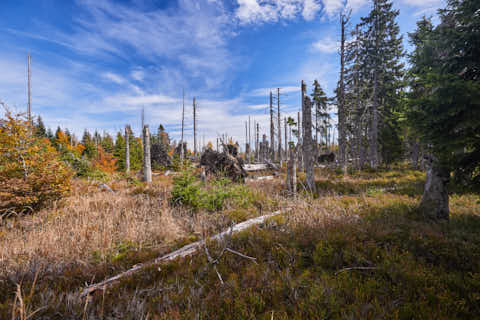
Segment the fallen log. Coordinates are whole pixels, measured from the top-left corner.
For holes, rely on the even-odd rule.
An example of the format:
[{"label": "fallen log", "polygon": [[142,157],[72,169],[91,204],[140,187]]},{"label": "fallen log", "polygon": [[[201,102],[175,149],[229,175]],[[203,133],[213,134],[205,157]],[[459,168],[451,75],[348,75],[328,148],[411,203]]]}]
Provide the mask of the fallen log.
[{"label": "fallen log", "polygon": [[[82,291],[81,296],[82,297],[86,296],[98,290],[103,289],[115,282],[136,272],[148,267],[179,258],[183,258],[192,255],[205,245],[205,240],[201,240],[185,246],[177,250],[163,256],[156,258],[155,260],[133,266],[132,268],[99,283],[90,285]],[[252,226],[264,223],[268,218],[276,216],[282,213],[282,209],[275,212],[251,219],[235,225],[229,229],[211,237],[210,240],[220,240],[228,235],[240,232]]]},{"label": "fallen log", "polygon": [[266,180],[273,180],[274,178],[274,176],[260,176],[258,177],[247,178],[246,181],[247,182],[257,181]]},{"label": "fallen log", "polygon": [[244,166],[244,170],[248,172],[249,171],[255,171],[268,170],[269,168],[267,164],[245,164]]}]

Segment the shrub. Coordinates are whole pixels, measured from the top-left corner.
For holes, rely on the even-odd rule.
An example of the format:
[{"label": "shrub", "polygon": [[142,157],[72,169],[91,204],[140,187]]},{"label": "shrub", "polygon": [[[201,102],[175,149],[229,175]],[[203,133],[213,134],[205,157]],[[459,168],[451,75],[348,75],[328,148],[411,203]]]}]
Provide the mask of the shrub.
[{"label": "shrub", "polygon": [[230,180],[226,178],[219,178],[212,180],[207,184],[201,182],[192,171],[188,171],[183,174],[174,178],[171,201],[174,204],[179,204],[189,206],[196,210],[203,209],[212,212],[224,209],[228,201],[236,207],[249,208],[256,200],[255,194],[244,185],[235,184]]},{"label": "shrub", "polygon": [[61,161],[59,154],[46,138],[40,138],[32,134],[32,130],[27,121],[18,116],[13,116],[7,111],[6,118],[0,127],[0,210],[12,210],[18,212],[30,208],[35,209],[49,201],[58,199],[69,193],[72,170]]}]

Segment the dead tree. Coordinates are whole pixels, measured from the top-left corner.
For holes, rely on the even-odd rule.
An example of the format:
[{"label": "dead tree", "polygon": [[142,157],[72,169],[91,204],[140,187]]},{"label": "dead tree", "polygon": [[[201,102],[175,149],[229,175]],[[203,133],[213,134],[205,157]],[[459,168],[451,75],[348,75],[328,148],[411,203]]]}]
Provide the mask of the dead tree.
[{"label": "dead tree", "polygon": [[144,125],[143,129],[144,143],[144,167],[144,181],[148,183],[152,183],[151,159],[150,148],[150,136],[149,127],[148,125]]},{"label": "dead tree", "polygon": [[125,126],[125,169],[126,173],[129,173],[130,169],[130,156],[129,137],[129,125]]},{"label": "dead tree", "polygon": [[306,175],[306,184],[310,192],[315,193],[316,189],[314,178],[314,155],[312,133],[312,119],[311,115],[312,103],[309,97],[307,96],[304,101],[303,106],[303,126],[305,134],[303,138],[303,145],[302,143],[303,151],[303,158]]},{"label": "dead tree", "polygon": [[247,155],[248,153],[248,160],[250,164],[251,162],[251,118],[249,115],[248,122],[248,141],[249,149]]},{"label": "dead tree", "polygon": [[31,113],[31,57],[29,53],[28,54],[27,59],[28,69],[27,74],[28,72],[28,104],[27,109],[28,121],[29,125],[33,125]]},{"label": "dead tree", "polygon": [[261,162],[265,162],[267,160],[268,152],[269,147],[268,146],[267,138],[266,134],[263,134],[262,138],[261,147]]},{"label": "dead tree", "polygon": [[249,145],[248,140],[248,124],[246,120],[245,123],[245,161],[249,160],[248,159],[248,148],[249,150],[248,143]]},{"label": "dead tree", "polygon": [[275,155],[275,151],[274,134],[274,130],[273,111],[273,98],[271,90],[270,93],[270,151],[271,161],[274,161]]},{"label": "dead tree", "polygon": [[258,161],[259,159],[259,124],[257,121],[256,126],[256,134],[255,151],[255,160]]},{"label": "dead tree", "polygon": [[346,43],[345,34],[345,29],[350,17],[350,14],[346,15],[342,12],[340,15],[341,28],[340,69],[339,91],[338,94],[338,129],[339,133],[338,138],[339,150],[340,162],[340,166],[345,173],[347,169],[347,157],[346,146],[347,142],[346,135],[346,115],[345,92],[345,41]]},{"label": "dead tree", "polygon": [[181,143],[180,143],[182,146],[180,152],[181,166],[183,166],[184,152],[183,144],[184,138],[184,123],[185,105],[185,94],[183,89],[182,91],[182,120],[181,139]]},{"label": "dead tree", "polygon": [[280,104],[280,88],[277,88],[277,123],[278,133],[277,131],[278,139],[278,159],[281,164],[282,161],[282,155],[281,151],[282,147],[281,128],[281,123]]},{"label": "dead tree", "polygon": [[449,220],[449,202],[447,186],[450,178],[450,172],[446,167],[442,166],[437,158],[431,154],[427,154],[424,158],[424,162],[427,168],[426,177],[426,181],[423,195],[420,204],[421,211],[429,218],[436,220],[442,219]]},{"label": "dead tree", "polygon": [[287,132],[287,119],[288,118],[284,117],[284,139],[285,143],[284,144],[285,156],[285,160],[289,159],[288,158],[288,149]]},{"label": "dead tree", "polygon": [[197,154],[197,147],[196,130],[196,99],[194,96],[193,101],[193,121],[194,145],[194,157],[196,160]]},{"label": "dead tree", "polygon": [[287,175],[286,179],[287,189],[291,194],[295,195],[297,191],[297,186],[296,167],[297,160],[295,146],[291,145],[289,149],[289,155],[287,165]]},{"label": "dead tree", "polygon": [[[298,136],[297,141],[297,150],[301,150],[303,142],[303,125],[302,125],[300,112],[297,112],[297,131]],[[303,153],[301,152],[297,152],[297,157],[298,157],[297,161],[297,166],[299,171],[303,171]],[[302,111],[303,113],[303,108],[305,93],[306,87],[304,82],[303,79],[301,85],[302,99],[301,103],[302,107]]]}]

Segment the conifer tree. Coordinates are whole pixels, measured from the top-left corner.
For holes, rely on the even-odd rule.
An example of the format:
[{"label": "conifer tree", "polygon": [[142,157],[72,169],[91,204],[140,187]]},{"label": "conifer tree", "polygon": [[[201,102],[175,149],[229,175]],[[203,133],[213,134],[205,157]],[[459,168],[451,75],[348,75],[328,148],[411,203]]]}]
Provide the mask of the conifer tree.
[{"label": "conifer tree", "polygon": [[373,0],[373,8],[368,16],[363,18],[360,26],[362,34],[361,53],[363,57],[362,65],[363,71],[368,77],[368,87],[370,100],[369,107],[370,124],[369,129],[369,155],[370,165],[375,168],[380,164],[380,152],[383,157],[392,154],[393,148],[398,148],[398,144],[392,142],[399,134],[396,119],[401,98],[400,92],[404,85],[403,80],[403,65],[400,60],[403,52],[402,38],[399,34],[399,27],[395,20],[400,11],[392,9],[392,2],[388,0]]},{"label": "conifer tree", "polygon": [[47,137],[47,132],[45,126],[41,117],[42,116],[38,116],[37,121],[35,125],[35,132],[36,136],[41,137]]},{"label": "conifer tree", "polygon": [[421,204],[423,211],[431,217],[438,219],[449,219],[447,186],[451,171],[455,172],[453,177],[459,182],[470,185],[480,186],[480,63],[478,58],[480,54],[480,6],[477,0],[449,0],[446,8],[440,11],[441,23],[433,29],[425,19],[419,22],[416,32],[410,35],[410,39],[416,47],[410,58],[414,80],[410,104],[410,120],[425,142],[429,151],[427,177],[427,181]]},{"label": "conifer tree", "polygon": [[318,127],[314,128],[324,137],[324,143],[327,144],[327,137],[328,129],[330,122],[330,115],[328,112],[328,103],[329,99],[326,95],[324,91],[318,81],[314,80],[313,86],[313,90],[312,95],[311,93],[317,120],[318,118]]}]

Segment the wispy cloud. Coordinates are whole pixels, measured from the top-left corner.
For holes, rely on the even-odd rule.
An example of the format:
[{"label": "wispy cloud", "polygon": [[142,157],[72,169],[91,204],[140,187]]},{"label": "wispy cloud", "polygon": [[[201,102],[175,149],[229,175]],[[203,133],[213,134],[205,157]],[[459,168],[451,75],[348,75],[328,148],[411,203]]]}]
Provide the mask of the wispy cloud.
[{"label": "wispy cloud", "polygon": [[[250,96],[254,96],[259,97],[263,96],[267,97],[270,93],[271,90],[275,95],[277,91],[277,88],[259,88],[252,90],[249,94]],[[300,90],[300,86],[279,86],[281,93],[286,93],[299,92]]]},{"label": "wispy cloud", "polygon": [[117,74],[110,72],[106,72],[102,74],[102,77],[113,82],[117,84],[122,84],[126,83],[126,80],[121,76]]},{"label": "wispy cloud", "polygon": [[315,41],[312,45],[312,49],[319,52],[326,53],[334,53],[338,51],[339,45],[339,41],[335,40],[328,36],[328,37],[325,38],[320,40]]}]

